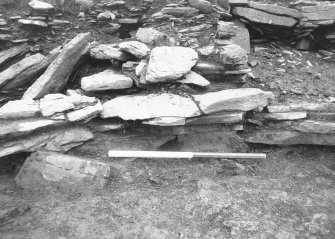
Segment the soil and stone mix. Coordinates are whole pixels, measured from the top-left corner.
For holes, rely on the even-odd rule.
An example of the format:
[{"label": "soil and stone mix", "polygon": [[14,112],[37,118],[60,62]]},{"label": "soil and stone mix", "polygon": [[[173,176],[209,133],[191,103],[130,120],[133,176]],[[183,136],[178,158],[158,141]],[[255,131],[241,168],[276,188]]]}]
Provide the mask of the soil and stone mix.
[{"label": "soil and stone mix", "polygon": [[[254,0],[0,0],[0,238],[199,238],[266,239],[335,238],[335,1],[311,0]],[[136,151],[154,151],[177,152],[174,158],[139,158]],[[234,153],[228,157],[209,157],[183,158],[181,152],[212,153]],[[130,157],[109,157],[108,151],[135,151]],[[246,157],[233,156],[244,152]],[[252,157],[260,154],[267,157]]]}]

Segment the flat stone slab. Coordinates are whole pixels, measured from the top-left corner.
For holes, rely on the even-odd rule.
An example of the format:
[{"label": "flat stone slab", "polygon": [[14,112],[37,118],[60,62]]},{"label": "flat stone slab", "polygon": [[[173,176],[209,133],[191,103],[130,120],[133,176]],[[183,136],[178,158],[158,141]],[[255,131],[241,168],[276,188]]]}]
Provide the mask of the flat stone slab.
[{"label": "flat stone slab", "polygon": [[119,44],[120,49],[122,49],[122,50],[130,53],[140,59],[146,57],[150,54],[150,49],[146,44],[136,41],[130,41],[128,42],[123,42]]},{"label": "flat stone slab", "polygon": [[268,120],[280,121],[291,120],[296,120],[303,119],[307,118],[307,112],[286,112],[284,113],[269,113],[257,114],[257,116]]},{"label": "flat stone slab", "polygon": [[306,120],[305,121],[297,122],[292,125],[292,128],[297,131],[305,133],[310,133],[327,134],[331,134],[335,133],[335,122],[320,121]]},{"label": "flat stone slab", "polygon": [[56,93],[60,91],[66,85],[71,74],[74,68],[83,55],[87,53],[88,49],[87,48],[91,37],[91,33],[81,33],[73,39],[66,45],[64,47],[55,60],[51,63],[47,69],[34,83],[34,84],[29,87],[23,96],[23,99],[37,99],[41,98],[46,95],[52,93]]},{"label": "flat stone slab", "polygon": [[302,15],[302,17],[307,19],[308,20],[312,21],[329,20],[335,20],[335,4],[326,4],[328,5],[323,5],[309,6],[301,7]]},{"label": "flat stone slab", "polygon": [[86,91],[94,91],[115,90],[131,88],[133,85],[133,81],[130,77],[119,72],[115,70],[109,69],[108,69],[104,71],[90,76],[83,77],[81,80],[81,88],[85,90]]},{"label": "flat stone slab", "polygon": [[199,74],[193,71],[191,71],[185,75],[185,79],[183,79],[178,81],[179,83],[188,84],[196,85],[201,87],[205,87],[211,84],[210,83],[210,82],[202,76]]},{"label": "flat stone slab", "polygon": [[210,114],[222,111],[249,111],[259,107],[263,107],[269,104],[269,103],[274,97],[273,92],[263,91],[257,88],[241,88],[237,89],[223,90],[218,92],[206,93],[202,95],[193,95],[194,99],[198,104],[202,112],[206,114]]},{"label": "flat stone slab", "polygon": [[37,115],[40,112],[39,103],[33,100],[28,99],[26,100],[22,100],[10,101],[8,102],[0,108],[0,119],[9,119],[22,118],[33,117]]},{"label": "flat stone slab", "polygon": [[0,142],[0,158],[5,156],[22,152],[31,152],[35,151],[39,149],[46,150],[61,152],[65,152],[72,148],[82,144],[87,141],[93,138],[95,136],[85,128],[81,127],[64,127],[62,128],[50,130],[46,132],[41,132],[33,133],[27,136],[14,139],[10,140],[5,140]]},{"label": "flat stone slab", "polygon": [[295,18],[300,19],[302,15],[300,11],[296,9],[289,8],[281,6],[277,6],[272,4],[263,4],[256,2],[252,1],[249,1],[248,6],[251,8],[263,11],[269,13],[277,15],[286,16]]},{"label": "flat stone slab", "polygon": [[23,25],[29,25],[41,27],[48,27],[48,24],[43,21],[39,20],[25,19],[19,19],[18,22],[19,23]]},{"label": "flat stone slab", "polygon": [[0,52],[0,67],[1,67],[8,62],[14,59],[23,55],[29,51],[29,46],[26,44],[24,44],[19,46],[11,48],[7,50]]},{"label": "flat stone slab", "polygon": [[198,108],[194,102],[191,99],[177,95],[169,93],[164,93],[160,94],[138,95],[128,96],[124,96],[118,97],[107,102],[103,104],[103,111],[100,116],[103,118],[119,117],[125,120],[139,120],[155,118],[160,117],[191,117],[200,115]]},{"label": "flat stone slab", "polygon": [[199,12],[199,10],[195,8],[191,7],[166,7],[161,10],[161,11],[163,14],[170,15],[177,17],[180,17],[193,15]]},{"label": "flat stone slab", "polygon": [[151,52],[150,58],[145,79],[149,83],[154,83],[167,81],[171,80],[175,80],[181,77],[189,72],[193,66],[197,63],[198,55],[196,51],[191,48],[183,47],[155,47]]},{"label": "flat stone slab", "polygon": [[293,112],[305,111],[310,112],[335,112],[335,104],[333,103],[309,103],[305,102],[307,103],[293,103],[285,105],[271,105],[267,106],[268,111],[271,113]]},{"label": "flat stone slab", "polygon": [[278,26],[285,27],[292,27],[298,22],[294,18],[290,17],[274,15],[275,14],[270,14],[265,12],[250,8],[239,7],[235,7],[233,10],[233,14],[245,18],[250,21],[252,22],[265,24]]},{"label": "flat stone slab", "polygon": [[36,0],[33,0],[29,2],[29,6],[35,10],[39,10],[46,11],[54,9],[53,5],[50,4],[45,2]]},{"label": "flat stone slab", "polygon": [[43,151],[37,151],[28,157],[15,178],[15,181],[18,186],[28,189],[39,189],[45,186],[70,187],[77,190],[78,188],[85,189],[91,186],[99,188],[103,188],[111,177],[111,167],[109,164],[96,160],[77,157],[58,153]]}]

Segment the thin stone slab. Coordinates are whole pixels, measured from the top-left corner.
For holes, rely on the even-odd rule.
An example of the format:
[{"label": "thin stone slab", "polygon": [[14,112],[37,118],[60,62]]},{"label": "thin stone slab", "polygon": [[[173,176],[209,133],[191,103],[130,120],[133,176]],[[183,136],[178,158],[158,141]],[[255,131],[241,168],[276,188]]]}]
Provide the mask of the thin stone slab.
[{"label": "thin stone slab", "polygon": [[248,53],[250,53],[250,36],[249,31],[246,27],[244,23],[237,19],[237,20],[234,21],[235,26],[237,27],[237,31],[236,36],[234,36],[230,39],[233,43],[238,45],[244,49]]},{"label": "thin stone slab", "polygon": [[76,157],[58,153],[43,151],[37,151],[28,157],[15,178],[15,181],[18,186],[28,189],[40,189],[46,186],[50,186],[65,187],[75,189],[80,189],[85,190],[87,187],[102,188],[106,185],[111,177],[112,170],[110,165],[95,159],[89,159]]},{"label": "thin stone slab", "polygon": [[193,95],[194,99],[197,103],[202,112],[206,114],[210,114],[222,111],[249,111],[255,109],[259,107],[263,107],[269,104],[269,103],[274,97],[273,93],[268,91],[263,91],[257,88],[243,88],[237,89],[224,90],[217,92],[206,93],[202,95]]},{"label": "thin stone slab", "polygon": [[125,120],[139,120],[156,118],[161,117],[180,117],[184,118],[188,117],[192,117],[200,115],[199,109],[195,103],[189,98],[184,97],[177,95],[169,93],[164,93],[160,94],[138,95],[128,96],[124,96],[118,97],[107,102],[103,104],[103,111],[100,116],[103,118],[119,117]]},{"label": "thin stone slab", "polygon": [[262,119],[278,121],[289,120],[298,120],[307,118],[307,112],[286,112],[284,113],[267,113],[257,114],[256,117],[258,117]]},{"label": "thin stone slab", "polygon": [[320,121],[306,120],[305,121],[297,122],[292,125],[292,128],[297,131],[305,133],[309,133],[326,134],[331,134],[335,133],[335,122]]},{"label": "thin stone slab", "polygon": [[81,80],[81,88],[85,90],[86,91],[95,91],[114,90],[131,88],[133,85],[133,81],[130,77],[119,72],[115,70],[109,69],[108,69],[104,71],[90,76],[84,77]]},{"label": "thin stone slab", "polygon": [[277,6],[273,4],[262,4],[257,2],[251,1],[250,0],[248,6],[251,8],[263,11],[269,13],[277,15],[286,16],[295,18],[300,19],[302,14],[301,13],[300,11],[295,9],[279,6]]},{"label": "thin stone slab", "polygon": [[39,20],[25,19],[19,19],[18,22],[19,23],[23,25],[29,25],[41,27],[48,27],[48,24],[43,21]]},{"label": "thin stone slab", "polygon": [[136,33],[136,39],[148,44],[157,46],[168,45],[177,45],[177,43],[174,39],[163,33],[153,28],[149,27],[150,28],[139,28]]},{"label": "thin stone slab", "polygon": [[58,47],[54,49],[46,56],[45,56],[43,60],[36,64],[28,68],[23,71],[13,79],[4,85],[1,89],[6,90],[11,90],[16,89],[19,87],[23,87],[28,85],[32,83],[32,82],[36,77],[44,72],[47,68],[56,58],[60,52],[62,47]]},{"label": "thin stone slab", "polygon": [[175,80],[188,73],[191,69],[197,62],[198,58],[196,51],[190,48],[182,47],[155,47],[151,52],[150,58],[145,79],[147,83],[154,83],[167,81],[171,80]]},{"label": "thin stone slab", "polygon": [[197,9],[202,13],[212,13],[216,12],[211,3],[212,2],[210,2],[206,0],[189,0],[189,6]]},{"label": "thin stone slab", "polygon": [[201,87],[205,87],[211,84],[210,83],[210,82],[202,76],[199,74],[193,71],[190,71],[190,72],[186,74],[184,79],[178,81],[179,83],[188,84],[196,85]]},{"label": "thin stone slab", "polygon": [[233,14],[245,18],[250,21],[252,22],[265,24],[278,26],[285,27],[293,27],[297,22],[298,21],[291,17],[280,16],[271,14],[265,12],[250,8],[239,7],[235,7],[233,10]]},{"label": "thin stone slab", "polygon": [[199,11],[198,9],[191,7],[166,7],[161,10],[161,11],[163,14],[170,15],[177,17],[180,17],[193,15],[198,13]]},{"label": "thin stone slab", "polygon": [[328,5],[323,5],[309,6],[301,7],[302,15],[303,18],[305,18],[310,21],[335,20],[335,4],[326,4]]},{"label": "thin stone slab", "polygon": [[130,41],[128,42],[123,42],[119,44],[120,49],[122,49],[122,50],[130,53],[140,59],[148,56],[150,52],[150,48],[145,44],[137,41]]},{"label": "thin stone slab", "polygon": [[53,5],[52,5],[48,3],[36,0],[33,0],[29,2],[29,6],[33,9],[35,10],[46,11],[54,9]]},{"label": "thin stone slab", "polygon": [[194,118],[187,119],[186,121],[186,125],[199,125],[218,124],[233,124],[242,122],[244,117],[245,112],[221,112],[213,114],[207,115],[206,115]]},{"label": "thin stone slab", "polygon": [[305,102],[307,103],[293,103],[285,105],[271,105],[267,106],[268,111],[271,113],[275,113],[292,112],[304,111],[311,112],[335,112],[335,104],[333,103],[311,103]]},{"label": "thin stone slab", "polygon": [[66,119],[71,122],[84,121],[86,122],[98,116],[103,110],[102,104],[101,104],[99,100],[95,105],[90,105],[85,107],[81,109],[75,110],[66,114]]},{"label": "thin stone slab", "polygon": [[23,96],[23,99],[36,99],[41,98],[47,94],[52,93],[59,92],[66,85],[73,70],[76,65],[83,55],[85,55],[87,52],[88,43],[91,37],[91,33],[82,33],[78,35],[67,44],[59,54],[56,59],[52,62],[44,74],[39,77],[34,83],[31,87],[29,87]]},{"label": "thin stone slab", "polygon": [[5,64],[25,54],[29,51],[29,46],[26,44],[24,44],[19,46],[11,48],[7,50],[0,52],[0,67],[1,67]]},{"label": "thin stone slab", "polygon": [[13,80],[25,71],[33,67],[43,61],[45,58],[44,56],[38,53],[37,54],[27,57],[15,64],[11,66],[4,71],[0,73],[0,89],[1,89],[3,85],[4,85],[12,80]]},{"label": "thin stone slab", "polygon": [[92,133],[85,128],[81,127],[62,127],[64,128],[55,129],[44,132],[33,133],[33,134],[23,137],[18,138],[11,140],[5,140],[0,143],[0,158],[5,156],[22,152],[32,152],[38,150],[38,149],[55,151],[60,152],[65,152],[76,146],[80,145],[94,137]]},{"label": "thin stone slab", "polygon": [[125,52],[120,49],[117,48],[113,45],[109,45],[101,44],[91,49],[90,54],[92,58],[100,60],[110,60],[115,59],[121,61],[127,61],[132,59],[133,57],[129,54]]}]

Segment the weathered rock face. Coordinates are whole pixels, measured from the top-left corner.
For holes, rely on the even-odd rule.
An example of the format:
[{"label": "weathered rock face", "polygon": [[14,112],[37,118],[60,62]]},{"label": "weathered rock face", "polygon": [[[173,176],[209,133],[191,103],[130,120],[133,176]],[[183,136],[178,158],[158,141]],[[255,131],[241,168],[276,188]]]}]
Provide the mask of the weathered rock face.
[{"label": "weathered rock face", "polygon": [[149,55],[150,51],[150,49],[146,44],[136,41],[130,41],[128,42],[124,42],[119,44],[120,49],[121,49],[132,54],[138,58],[143,58]]},{"label": "weathered rock face", "polygon": [[193,71],[191,71],[185,75],[185,79],[179,80],[178,82],[186,84],[190,84],[197,85],[202,87],[206,87],[207,86],[211,83],[202,76]]},{"label": "weathered rock face", "polygon": [[103,111],[101,114],[101,118],[119,117],[125,120],[135,120],[148,119],[162,117],[191,117],[201,115],[195,103],[191,99],[187,98],[181,96],[168,93],[164,93],[162,94],[139,95],[129,96],[124,96],[118,97],[107,102],[103,106]]},{"label": "weathered rock face", "polygon": [[101,44],[91,49],[90,54],[92,58],[102,60],[110,60],[115,59],[121,61],[127,61],[132,59],[132,56],[129,54],[117,48],[113,45],[109,45]]},{"label": "weathered rock face", "polygon": [[128,76],[114,70],[110,69],[104,71],[90,76],[84,77],[82,78],[81,83],[81,88],[87,91],[96,91],[111,90],[124,89],[131,88],[133,85],[133,80]]},{"label": "weathered rock face", "polygon": [[42,149],[61,152],[65,152],[72,148],[82,144],[86,141],[90,140],[94,137],[92,133],[86,129],[81,127],[72,127],[68,128],[62,128],[48,131],[48,132],[39,133],[35,133],[25,137],[18,138],[11,140],[7,140],[0,142],[0,157],[2,157],[13,154],[21,152],[32,152],[38,149]]},{"label": "weathered rock face", "polygon": [[26,99],[28,100],[22,100],[10,101],[4,105],[0,108],[0,118],[3,119],[9,119],[22,118],[33,117],[37,115],[40,112],[39,103],[34,101],[35,100]]},{"label": "weathered rock face", "polygon": [[247,65],[248,57],[247,53],[244,49],[239,46],[235,44],[231,44],[233,45],[228,45],[224,47],[223,46],[221,51],[220,49],[220,60],[222,65],[225,65],[233,67],[234,66],[243,66]]},{"label": "weathered rock face", "polygon": [[50,65],[44,74],[36,80],[34,84],[24,93],[23,99],[37,99],[42,97],[48,94],[57,92],[63,88],[67,82],[75,66],[83,55],[87,52],[87,48],[91,35],[90,33],[82,33],[73,39],[65,46],[61,52],[57,57]]},{"label": "weathered rock face", "polygon": [[238,16],[245,18],[250,21],[253,22],[267,24],[279,26],[284,27],[293,27],[297,22],[298,21],[291,17],[281,16],[271,14],[251,8],[236,7],[233,9],[233,13]]},{"label": "weathered rock face", "polygon": [[184,47],[157,47],[152,50],[150,57],[149,64],[147,69],[147,73],[145,78],[146,82],[151,83],[162,82],[170,80],[174,80],[179,78],[189,72],[196,63],[198,59],[198,55],[193,49]]},{"label": "weathered rock face", "polygon": [[0,88],[7,83],[14,79],[18,76],[23,72],[30,68],[31,68],[38,64],[46,58],[42,55],[38,53],[38,54],[33,55],[25,58],[19,62],[11,66],[7,69],[4,71],[0,73]]},{"label": "weathered rock face", "polygon": [[219,37],[228,38],[235,36],[236,36],[237,32],[237,26],[235,26],[234,22],[229,22],[219,21],[218,24],[217,29]]},{"label": "weathered rock face", "polygon": [[249,111],[261,106],[266,106],[269,102],[274,96],[272,92],[266,92],[256,88],[242,88],[240,89],[235,89],[219,91],[219,92],[208,93],[201,95],[194,95],[194,98],[199,104],[200,109],[206,114],[209,114],[222,111]]},{"label": "weathered rock face", "polygon": [[91,186],[101,188],[105,186],[111,176],[111,169],[110,165],[99,161],[71,156],[57,153],[42,151],[38,151],[29,156],[21,168],[15,179],[16,184],[21,187],[29,189],[39,189],[44,186],[51,185],[65,187],[71,187],[76,190],[79,186],[82,189]]},{"label": "weathered rock face", "polygon": [[244,23],[238,20],[235,20],[234,23],[236,27],[237,25],[237,32],[235,37],[234,35],[231,39],[233,43],[238,45],[243,48],[243,49],[249,53],[250,53],[250,35],[248,29],[246,28]]}]

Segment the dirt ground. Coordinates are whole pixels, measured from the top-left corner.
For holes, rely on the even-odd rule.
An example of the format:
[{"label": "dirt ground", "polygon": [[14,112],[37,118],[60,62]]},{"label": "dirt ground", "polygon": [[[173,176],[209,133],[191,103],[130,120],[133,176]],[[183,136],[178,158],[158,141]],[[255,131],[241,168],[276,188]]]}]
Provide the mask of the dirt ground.
[{"label": "dirt ground", "polygon": [[[157,146],[157,134],[146,140],[139,140],[145,136],[137,132],[136,139],[132,138],[132,132],[96,134],[94,140],[83,146],[70,150],[69,154],[98,158],[111,164],[114,168],[113,177],[107,187],[103,190],[91,189],[81,190],[59,187],[50,187],[37,191],[24,190],[15,186],[14,177],[27,154],[16,155],[4,161],[0,161],[0,238],[154,238],[186,238],[279,239],[335,239],[335,151],[333,147],[302,146],[288,147],[271,147],[256,145],[246,145],[242,140],[243,134],[232,137],[228,131],[218,131],[208,126],[201,135],[179,137],[179,141],[168,144],[162,149],[175,150],[246,152],[261,152],[267,154],[267,160],[244,160],[235,161],[198,159],[194,160],[162,160],[142,159],[113,160],[106,157],[107,150],[114,148],[121,148],[130,142],[122,136],[128,136],[135,142],[134,149],[149,149]],[[256,87],[275,92],[278,102],[304,101],[315,102],[328,102],[334,100],[335,63],[324,59],[315,51],[301,52],[279,42],[259,45],[267,49],[251,53],[249,62],[258,63],[253,68],[254,79],[249,78],[243,87]],[[17,34],[34,39],[34,43],[43,46],[45,53],[80,32],[91,31],[98,42],[111,42],[122,41],[118,37],[102,34],[99,26],[77,20],[78,8],[69,2],[61,18],[69,20],[73,23],[61,32],[52,33],[37,33],[33,31],[19,31]],[[15,8],[9,7],[1,11],[6,17],[18,15],[28,11],[27,1],[22,0],[20,6]],[[157,12],[163,5],[174,1],[155,1],[151,13]],[[231,88],[229,84],[222,83],[220,88]],[[91,73],[82,69],[83,74]],[[284,5],[290,1],[280,1]],[[126,1],[134,4],[138,1]],[[184,23],[176,26],[182,28]],[[165,26],[157,26],[160,30]]]}]

